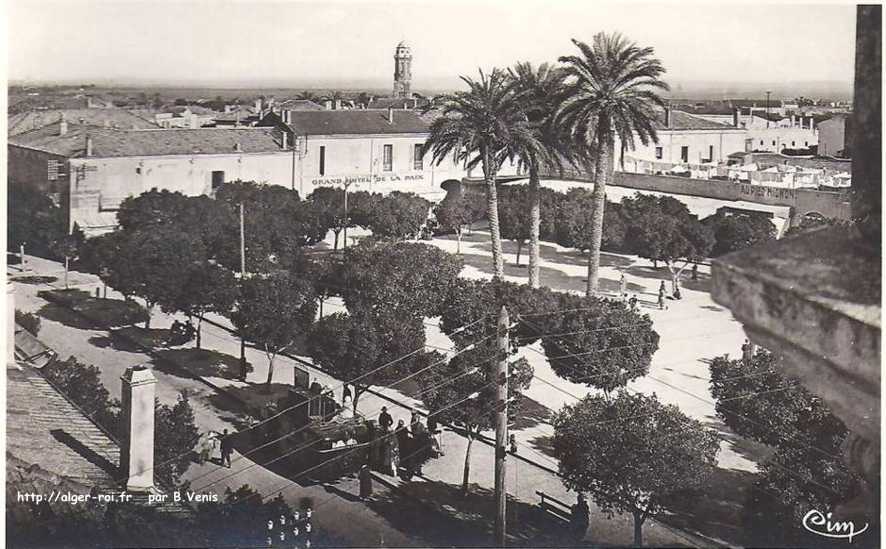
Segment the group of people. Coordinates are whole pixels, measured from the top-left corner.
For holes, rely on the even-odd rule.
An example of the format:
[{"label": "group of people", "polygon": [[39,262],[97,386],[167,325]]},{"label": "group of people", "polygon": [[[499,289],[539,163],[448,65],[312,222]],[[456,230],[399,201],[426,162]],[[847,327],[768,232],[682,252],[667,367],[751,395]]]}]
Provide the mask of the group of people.
[{"label": "group of people", "polygon": [[219,454],[219,464],[231,468],[231,456],[233,452],[233,444],[232,435],[229,435],[228,430],[225,428],[221,434],[215,431],[209,431],[201,436],[197,446],[198,452],[198,462],[201,464],[214,459],[213,455],[217,451]]},{"label": "group of people", "polygon": [[[619,283],[619,297],[622,301],[626,301],[633,310],[638,307],[638,299],[636,295],[629,294],[627,287],[627,279],[622,272]],[[668,297],[665,281],[661,281],[658,291],[658,298],[657,302],[659,309],[668,309],[667,301]],[[679,284],[675,284],[672,298],[678,300],[682,299],[682,295],[680,289]],[[695,277],[697,273],[697,268],[693,270],[693,276]]]},{"label": "group of people", "polygon": [[429,417],[426,425],[417,412],[413,412],[408,427],[401,418],[394,427],[394,421],[386,406],[382,408],[377,420],[380,429],[377,467],[385,473],[396,477],[401,467],[405,472],[405,477],[410,478],[415,474],[422,475],[422,463],[430,456],[443,454],[441,432],[437,423],[433,416]]},{"label": "group of people", "polygon": [[186,322],[181,322],[175,319],[170,328],[170,334],[168,338],[168,343],[175,345],[183,344],[192,340],[196,334],[196,329],[191,322],[189,318]]}]

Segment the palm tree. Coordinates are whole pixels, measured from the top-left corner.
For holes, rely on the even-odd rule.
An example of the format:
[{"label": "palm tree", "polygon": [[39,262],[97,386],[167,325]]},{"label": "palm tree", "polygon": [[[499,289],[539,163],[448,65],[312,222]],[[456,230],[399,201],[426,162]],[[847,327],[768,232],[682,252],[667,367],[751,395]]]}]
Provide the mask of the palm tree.
[{"label": "palm tree", "polygon": [[531,128],[535,135],[535,140],[525,142],[528,148],[518,151],[520,166],[528,170],[529,180],[530,223],[529,269],[529,286],[536,288],[540,286],[539,265],[539,238],[541,215],[539,181],[540,169],[546,167],[560,168],[563,160],[574,156],[569,146],[570,141],[559,125],[555,123],[554,117],[564,90],[565,72],[545,63],[535,68],[528,62],[520,62],[509,70],[518,102],[531,124]]},{"label": "palm tree", "polygon": [[525,113],[516,99],[511,81],[506,71],[495,69],[487,75],[481,69],[479,80],[462,77],[469,90],[443,96],[442,101],[442,114],[431,125],[429,137],[423,151],[432,151],[432,161],[438,165],[454,155],[457,161],[463,161],[468,170],[481,165],[485,182],[495,277],[502,280],[504,273],[502,246],[498,218],[498,207],[496,179],[500,166],[505,159],[517,156],[517,151],[535,147],[541,149],[540,145],[530,145],[538,140]]},{"label": "palm tree", "polygon": [[618,33],[613,34],[599,33],[594,36],[592,46],[573,39],[581,54],[559,57],[569,77],[565,101],[558,112],[558,123],[568,128],[574,140],[588,150],[594,148],[598,150],[595,166],[586,161],[589,174],[594,169],[595,180],[588,266],[587,295],[596,295],[598,288],[600,250],[606,186],[614,174],[614,143],[617,135],[622,149],[634,150],[637,138],[644,146],[658,139],[654,126],[658,109],[666,106],[657,91],[670,89],[660,78],[665,71],[660,61],[653,57],[653,47],[641,48]]}]

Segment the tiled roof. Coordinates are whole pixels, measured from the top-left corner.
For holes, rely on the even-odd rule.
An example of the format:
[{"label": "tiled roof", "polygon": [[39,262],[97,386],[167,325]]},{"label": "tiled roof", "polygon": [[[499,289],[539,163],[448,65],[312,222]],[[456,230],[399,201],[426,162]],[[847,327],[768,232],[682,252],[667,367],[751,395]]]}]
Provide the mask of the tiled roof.
[{"label": "tiled roof", "polygon": [[[393,110],[393,122],[389,122],[387,110],[368,110],[359,110],[291,111],[289,127],[298,135],[360,135],[429,133],[429,124],[414,111]],[[262,121],[261,125],[273,125],[278,123],[280,117],[272,113]]]},{"label": "tiled roof", "polygon": [[112,487],[116,485],[115,479],[119,477],[118,468],[120,447],[50,384],[36,369],[25,363],[13,364],[7,363],[7,425],[6,440],[7,456],[12,455],[24,462],[36,465],[42,469],[86,486]]},{"label": "tiled roof", "polygon": [[63,113],[68,123],[81,124],[100,127],[107,123],[125,129],[154,129],[158,126],[146,118],[141,117],[126,110],[113,108],[103,109],[84,109],[44,110],[24,112],[8,116],[8,135],[15,135],[50,125],[57,125]]},{"label": "tiled roof", "polygon": [[671,109],[670,114],[671,122],[669,127],[665,127],[665,115],[664,111],[658,111],[655,127],[656,131],[667,130],[715,130],[719,129],[724,130],[728,129],[735,130],[733,126],[712,121],[681,111]]},{"label": "tiled roof", "polygon": [[315,111],[320,110],[324,110],[323,106],[311,100],[290,99],[279,103],[275,106],[287,110],[311,110]]},{"label": "tiled roof", "polygon": [[29,132],[9,138],[10,144],[41,150],[68,157],[85,157],[86,135],[93,139],[93,157],[115,157],[177,155],[274,152],[282,150],[272,128],[239,128],[124,130],[100,129],[69,125],[67,135],[59,136],[57,127]]},{"label": "tiled roof", "polygon": [[367,105],[367,108],[372,109],[382,109],[393,108],[397,109],[422,108],[431,102],[425,98],[376,98]]}]

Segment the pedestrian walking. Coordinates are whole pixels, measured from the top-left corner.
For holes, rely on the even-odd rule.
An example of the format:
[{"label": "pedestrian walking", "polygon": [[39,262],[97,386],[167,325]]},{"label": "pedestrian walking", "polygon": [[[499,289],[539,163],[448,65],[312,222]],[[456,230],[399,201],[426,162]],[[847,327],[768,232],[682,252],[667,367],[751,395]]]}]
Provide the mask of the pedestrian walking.
[{"label": "pedestrian walking", "polygon": [[667,293],[666,289],[666,285],[664,280],[663,280],[660,282],[659,293],[665,294]]},{"label": "pedestrian walking", "polygon": [[229,469],[231,466],[231,456],[233,449],[232,436],[228,434],[227,429],[224,429],[220,446],[221,454],[221,465],[226,465]]},{"label": "pedestrian walking", "polygon": [[360,497],[361,501],[366,501],[367,499],[371,499],[373,491],[372,482],[372,478],[370,468],[368,464],[364,464],[359,471],[360,491]]},{"label": "pedestrian walking", "polygon": [[584,539],[589,525],[589,516],[590,510],[584,495],[580,493],[577,499],[577,503],[573,505],[571,509],[570,524],[574,541],[579,542]]},{"label": "pedestrian walking", "polygon": [[674,291],[674,293],[673,295],[676,300],[680,300],[683,298],[682,297],[679,286],[677,286]]},{"label": "pedestrian walking", "polygon": [[691,280],[695,281],[698,280],[698,266],[697,264],[693,264],[693,266],[691,270]]},{"label": "pedestrian walking", "polygon": [[636,309],[638,304],[638,299],[636,295],[631,295],[629,302],[631,309]]},{"label": "pedestrian walking", "polygon": [[379,425],[384,433],[385,432],[388,431],[393,424],[393,419],[387,410],[386,406],[383,406],[379,415],[378,420]]},{"label": "pedestrian walking", "polygon": [[627,297],[627,283],[626,278],[624,273],[622,273],[620,278],[619,285],[619,290],[620,298],[624,301]]},{"label": "pedestrian walking", "polygon": [[353,398],[352,392],[347,384],[345,384],[343,390],[342,396],[342,400],[343,404],[348,398]]},{"label": "pedestrian walking", "polygon": [[432,440],[433,450],[436,452],[437,456],[444,456],[442,436],[442,430],[433,415],[430,415],[427,420],[427,427]]},{"label": "pedestrian walking", "polygon": [[658,301],[659,309],[662,310],[667,309],[666,299],[666,295],[664,289],[660,288],[658,296]]}]

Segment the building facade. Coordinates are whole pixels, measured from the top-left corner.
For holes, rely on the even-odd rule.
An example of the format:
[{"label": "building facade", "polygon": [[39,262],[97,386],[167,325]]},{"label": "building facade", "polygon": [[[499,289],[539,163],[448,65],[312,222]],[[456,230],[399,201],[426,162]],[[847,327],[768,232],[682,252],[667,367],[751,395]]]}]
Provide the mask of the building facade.
[{"label": "building facade", "polygon": [[819,147],[818,151],[820,155],[837,157],[843,155],[847,145],[846,136],[847,117],[844,115],[838,115],[823,121],[819,125]]},{"label": "building facade", "polygon": [[57,200],[66,207],[70,229],[76,223],[88,237],[114,229],[116,225],[116,213],[122,200],[154,188],[177,191],[189,196],[209,195],[225,181],[247,180],[293,187],[296,157],[286,147],[282,135],[270,128],[142,130],[118,130],[80,126],[64,127],[54,125],[9,138],[9,180],[34,186],[56,195]]},{"label": "building facade", "polygon": [[644,163],[677,164],[707,164],[725,162],[729,154],[746,150],[748,134],[746,129],[709,120],[680,111],[669,109],[665,109],[659,116],[655,124],[657,142],[644,145],[636,139],[634,151],[626,151],[620,157],[621,143],[616,139],[616,164],[621,159],[626,168],[630,170],[632,164]]}]

